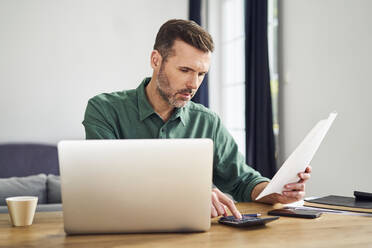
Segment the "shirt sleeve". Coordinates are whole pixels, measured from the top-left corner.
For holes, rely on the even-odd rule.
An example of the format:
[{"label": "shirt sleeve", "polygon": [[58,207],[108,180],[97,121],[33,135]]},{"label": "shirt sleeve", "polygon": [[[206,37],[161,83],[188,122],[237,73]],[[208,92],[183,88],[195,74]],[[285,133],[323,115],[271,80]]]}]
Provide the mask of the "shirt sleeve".
[{"label": "shirt sleeve", "polygon": [[217,117],[214,141],[214,159],[213,176],[214,184],[222,191],[228,193],[233,196],[236,201],[252,201],[251,197],[251,193],[253,189],[258,183],[270,181],[268,178],[261,176],[261,174],[245,163],[244,156],[238,151],[238,147],[233,138],[221,122],[221,120]]},{"label": "shirt sleeve", "polygon": [[115,132],[106,116],[104,107],[104,103],[98,99],[93,98],[88,101],[87,107],[85,113],[83,124],[85,129],[86,139],[117,139]]}]

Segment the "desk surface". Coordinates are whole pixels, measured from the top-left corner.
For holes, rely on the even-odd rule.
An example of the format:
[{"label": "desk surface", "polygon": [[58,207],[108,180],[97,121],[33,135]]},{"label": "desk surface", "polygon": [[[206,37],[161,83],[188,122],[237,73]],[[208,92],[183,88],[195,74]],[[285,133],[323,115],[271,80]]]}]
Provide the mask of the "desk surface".
[{"label": "desk surface", "polygon": [[[210,231],[202,233],[172,234],[130,234],[98,235],[66,236],[63,229],[62,212],[42,212],[36,213],[33,225],[29,227],[10,227],[8,214],[0,214],[0,247],[108,247],[168,247],[246,247],[250,245],[254,247],[350,247],[372,247],[372,218],[367,217],[326,214],[315,220],[283,217],[276,221],[260,227],[240,229],[218,224],[217,219],[213,219]],[[265,213],[273,207],[255,203],[239,203],[238,208],[244,213]]]}]

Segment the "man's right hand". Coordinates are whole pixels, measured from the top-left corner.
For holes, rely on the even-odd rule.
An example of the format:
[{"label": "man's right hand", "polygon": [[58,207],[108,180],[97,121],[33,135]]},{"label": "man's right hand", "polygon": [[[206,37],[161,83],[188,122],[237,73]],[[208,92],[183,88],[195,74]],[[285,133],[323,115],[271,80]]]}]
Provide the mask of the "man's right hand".
[{"label": "man's right hand", "polygon": [[217,217],[220,216],[227,216],[226,207],[228,208],[235,218],[241,219],[242,217],[241,213],[238,210],[235,205],[233,200],[231,199],[217,188],[213,188],[212,191],[212,197],[211,214],[211,218]]}]

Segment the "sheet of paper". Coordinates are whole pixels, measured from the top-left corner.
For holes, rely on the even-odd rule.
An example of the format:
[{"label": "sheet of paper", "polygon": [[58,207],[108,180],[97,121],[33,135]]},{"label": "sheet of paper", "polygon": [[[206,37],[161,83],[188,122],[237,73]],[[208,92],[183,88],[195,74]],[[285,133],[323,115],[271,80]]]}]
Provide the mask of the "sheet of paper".
[{"label": "sheet of paper", "polygon": [[279,170],[274,176],[270,183],[267,186],[259,195],[256,199],[257,200],[265,196],[273,193],[277,193],[281,194],[286,184],[291,183],[297,182],[299,180],[298,173],[303,172],[310,163],[314,155],[321,143],[333,122],[337,115],[338,114],[334,112],[329,115],[328,119],[325,119],[318,122],[313,129],[309,132],[305,138],[283,164]]},{"label": "sheet of paper", "polygon": [[[345,215],[361,216],[370,217],[372,218],[372,213],[361,213],[348,211],[336,210],[320,208],[311,207],[303,206],[304,204],[304,200],[300,200],[300,201],[288,204],[284,204],[284,208],[288,209],[301,210],[313,210],[320,211],[324,213],[338,214]],[[311,200],[315,199],[320,197],[306,197],[306,200]]]}]

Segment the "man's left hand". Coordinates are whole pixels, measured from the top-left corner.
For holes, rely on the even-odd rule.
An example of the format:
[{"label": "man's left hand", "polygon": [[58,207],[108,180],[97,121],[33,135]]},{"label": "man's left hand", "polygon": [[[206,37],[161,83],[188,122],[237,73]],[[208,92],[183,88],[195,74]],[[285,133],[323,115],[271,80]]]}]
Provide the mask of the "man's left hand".
[{"label": "man's left hand", "polygon": [[[310,174],[313,168],[309,165],[304,172],[297,173],[300,179],[298,182],[294,183],[287,184],[284,186],[285,190],[284,189],[281,195],[276,193],[268,195],[258,200],[258,202],[269,203],[271,204],[278,203],[286,204],[298,201],[304,198],[305,194],[305,187],[306,181],[310,179]],[[265,182],[257,185],[253,190],[251,195],[253,200],[258,196],[267,185],[269,183]]]}]

